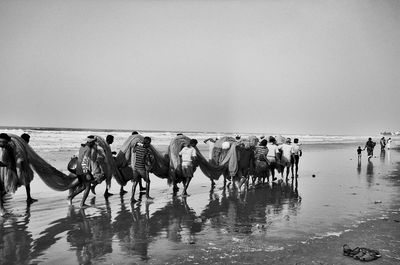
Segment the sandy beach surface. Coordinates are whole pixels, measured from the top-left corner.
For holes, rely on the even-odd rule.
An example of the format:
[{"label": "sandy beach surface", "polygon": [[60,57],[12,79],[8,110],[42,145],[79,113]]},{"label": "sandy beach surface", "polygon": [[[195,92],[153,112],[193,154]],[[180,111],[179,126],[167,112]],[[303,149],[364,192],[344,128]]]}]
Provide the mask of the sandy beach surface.
[{"label": "sandy beach surface", "polygon": [[[357,164],[356,149],[361,143],[341,144],[304,144],[304,155],[301,159],[298,179],[264,185],[251,186],[242,192],[231,186],[224,188],[222,178],[212,190],[209,181],[198,169],[189,190],[190,197],[172,196],[172,189],[165,181],[152,176],[151,202],[145,199],[134,205],[130,205],[130,192],[121,198],[118,193],[119,186],[113,181],[111,192],[115,194],[107,200],[103,197],[105,183],[97,187],[97,195],[90,195],[88,199],[89,208],[79,209],[80,195],[75,199],[73,206],[68,206],[66,200],[67,192],[58,192],[48,189],[37,175],[32,184],[32,196],[39,201],[27,207],[25,191],[23,187],[7,199],[6,209],[12,213],[0,220],[0,264],[314,264],[357,264],[361,262],[342,255],[342,245],[369,247],[381,251],[382,257],[370,264],[400,264],[400,152],[394,149],[380,154],[377,147],[375,156],[369,163],[364,152],[361,164]],[[57,168],[64,170],[72,152],[59,150],[38,153]],[[207,156],[207,149],[204,144],[201,149]],[[130,191],[131,183],[124,188]]]}]

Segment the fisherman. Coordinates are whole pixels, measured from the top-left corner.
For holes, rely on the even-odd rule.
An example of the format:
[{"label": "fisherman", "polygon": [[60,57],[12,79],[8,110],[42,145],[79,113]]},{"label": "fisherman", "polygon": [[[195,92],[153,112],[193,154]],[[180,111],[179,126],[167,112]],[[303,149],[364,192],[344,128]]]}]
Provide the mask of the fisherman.
[{"label": "fisherman", "polygon": [[209,161],[213,160],[212,159],[212,153],[215,143],[217,139],[215,138],[208,138],[203,141],[205,142],[203,143],[208,144],[209,150]]},{"label": "fisherman", "polygon": [[368,160],[370,160],[371,159],[373,155],[373,151],[376,144],[377,143],[373,142],[371,138],[368,138],[368,141],[367,141],[363,150],[367,149]]},{"label": "fisherman", "polygon": [[[139,191],[140,193],[145,192],[146,192],[146,188],[144,187],[143,186],[142,181],[141,177],[138,184],[139,184]],[[138,135],[140,134],[136,131],[134,131],[133,130],[132,135]],[[121,193],[123,194],[119,193],[122,195],[126,193]],[[122,186],[121,187],[122,189]]]},{"label": "fisherman", "polygon": [[4,133],[1,133],[0,136],[0,216],[4,216],[6,213],[4,206],[4,195],[8,192],[15,192],[17,185],[17,178],[15,160],[14,151],[10,145],[11,137]]},{"label": "fisherman", "polygon": [[132,190],[131,203],[135,203],[136,201],[134,198],[137,184],[143,179],[146,183],[146,197],[148,200],[152,199],[149,194],[150,188],[150,181],[149,172],[154,162],[154,156],[149,148],[151,143],[151,137],[144,137],[143,143],[139,143],[131,149],[132,154],[131,155],[131,165],[133,172],[133,180]]},{"label": "fisherman", "polygon": [[380,140],[381,151],[383,151],[384,153],[386,145],[386,141],[385,137],[382,137]]},{"label": "fisherman", "polygon": [[[109,187],[111,183],[111,175],[110,178],[106,180],[106,188],[104,193],[104,197],[107,198],[113,195],[113,194],[109,192]],[[107,135],[106,138],[106,142],[110,147],[110,151],[111,149],[111,145],[114,141],[114,136],[112,135]],[[91,187],[91,190],[93,194],[97,194],[95,192],[95,188],[97,185],[97,183],[93,183]],[[122,184],[120,190],[120,195],[123,195],[127,193],[128,192],[124,190]],[[112,155],[116,155],[116,151],[112,152]]]},{"label": "fisherman", "polygon": [[298,168],[299,160],[302,155],[302,149],[300,144],[299,143],[299,139],[295,137],[294,142],[292,145],[292,152],[291,167],[292,173],[295,166],[295,172],[296,178],[298,175]]},{"label": "fisherman", "polygon": [[195,170],[195,168],[194,161],[195,163],[197,157],[195,148],[198,142],[196,139],[191,139],[189,143],[179,152],[179,156],[181,157],[182,161],[182,170],[184,189],[182,195],[183,196],[188,196],[187,191],[187,189],[192,178],[193,178],[193,174]]},{"label": "fisherman", "polygon": [[78,160],[76,170],[76,174],[79,180],[79,184],[73,189],[68,197],[70,205],[72,204],[72,200],[75,196],[84,191],[83,197],[80,206],[83,207],[87,206],[85,202],[88,196],[92,183],[101,183],[104,178],[104,165],[105,153],[103,149],[96,142],[95,136],[91,135],[86,138],[86,144],[80,148],[78,156]]},{"label": "fisherman", "polygon": [[253,184],[255,183],[255,179],[258,178],[258,182],[265,183],[265,178],[267,178],[268,183],[269,181],[269,171],[267,161],[268,150],[267,145],[268,141],[265,139],[263,139],[258,146],[257,145],[254,152],[255,160],[255,175],[253,178]]},{"label": "fisherman", "polygon": [[[33,171],[30,166],[26,155],[21,152],[25,152],[19,148],[14,147],[15,158],[16,164],[16,170],[19,182],[19,185],[24,185],[26,190],[27,198],[27,203],[30,204],[35,202],[38,200],[31,197],[31,193],[30,184],[33,179],[34,175]],[[28,145],[30,141],[30,135],[26,133],[24,133],[20,136]]]},{"label": "fisherman", "polygon": [[[113,144],[114,140],[114,136],[112,135],[108,135],[106,137],[106,141],[107,143],[110,147],[111,150],[111,144]],[[124,190],[122,185],[121,184],[120,191],[120,195],[123,195],[127,193],[128,192]],[[106,193],[111,194],[112,196],[112,194],[108,192],[108,184],[106,187],[105,195],[106,197]],[[112,155],[115,157],[117,153],[114,151],[113,150]]]},{"label": "fisherman", "polygon": [[275,169],[277,169],[277,158],[276,158],[278,151],[279,153],[279,148],[276,143],[276,139],[272,136],[270,136],[269,139],[267,146],[268,150],[267,159],[267,164],[268,162],[270,172],[272,177],[272,181],[274,181],[276,180],[275,175]]},{"label": "fisherman", "polygon": [[[291,164],[293,153],[293,147],[291,144],[291,139],[287,137],[286,142],[279,146],[279,147],[282,152],[281,163],[283,168],[282,171],[282,178],[284,173],[285,167],[286,169],[286,181],[288,178],[289,172],[291,168]],[[292,170],[292,178],[294,178],[293,169]]]}]

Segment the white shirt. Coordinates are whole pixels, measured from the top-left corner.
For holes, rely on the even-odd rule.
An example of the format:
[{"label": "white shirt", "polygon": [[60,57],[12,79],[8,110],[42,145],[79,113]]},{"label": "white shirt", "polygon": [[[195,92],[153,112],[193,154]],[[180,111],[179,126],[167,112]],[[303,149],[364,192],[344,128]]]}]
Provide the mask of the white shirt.
[{"label": "white shirt", "polygon": [[193,147],[187,148],[189,147],[184,147],[179,153],[179,154],[182,158],[182,162],[192,162],[192,157],[196,157],[196,151]]},{"label": "white shirt", "polygon": [[293,154],[296,155],[300,155],[300,153],[302,150],[301,145],[294,143],[292,145]]},{"label": "white shirt", "polygon": [[266,156],[271,157],[275,157],[278,152],[279,152],[279,148],[278,146],[274,144],[269,143],[268,142],[267,147],[269,151],[268,150],[268,155]]},{"label": "white shirt", "polygon": [[291,156],[293,152],[293,149],[292,145],[286,144],[287,143],[280,145],[280,149],[282,150],[282,156],[289,160],[290,160]]}]

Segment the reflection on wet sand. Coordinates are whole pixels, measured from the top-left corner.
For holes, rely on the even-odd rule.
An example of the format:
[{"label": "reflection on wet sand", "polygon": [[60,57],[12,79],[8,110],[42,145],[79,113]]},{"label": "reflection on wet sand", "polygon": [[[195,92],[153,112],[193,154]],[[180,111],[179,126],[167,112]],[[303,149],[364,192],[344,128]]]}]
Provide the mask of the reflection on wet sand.
[{"label": "reflection on wet sand", "polygon": [[[135,257],[144,261],[149,259],[148,250],[151,243],[161,239],[175,244],[179,243],[192,244],[196,243],[196,237],[206,226],[219,232],[223,228],[233,233],[250,234],[255,224],[262,224],[265,230],[273,222],[269,215],[280,214],[286,204],[289,211],[289,217],[296,214],[300,207],[301,199],[297,190],[297,181],[286,183],[258,185],[240,194],[236,189],[225,188],[221,191],[216,192],[212,191],[209,196],[209,202],[199,216],[187,204],[186,198],[174,197],[149,217],[149,208],[151,204],[141,202],[132,206],[121,197],[120,208],[112,220],[110,203],[106,200],[106,207],[101,209],[95,208],[81,209],[69,208],[66,217],[55,220],[45,229],[40,234],[34,241],[28,229],[29,217],[29,207],[22,221],[13,218],[7,219],[8,224],[0,226],[2,238],[1,245],[1,264],[20,264],[32,261],[40,262],[42,256],[66,234],[66,238],[70,251],[75,251],[77,264],[90,264],[103,260],[105,255],[115,252],[123,252],[126,256]],[[114,249],[113,238],[118,240],[119,251]]]},{"label": "reflection on wet sand", "polygon": [[30,251],[33,240],[31,233],[28,230],[28,225],[30,221],[30,205],[28,204],[23,219],[16,217],[18,216],[13,216],[7,219],[0,218],[0,250],[0,264],[28,264],[31,258]]},{"label": "reflection on wet sand", "polygon": [[373,185],[374,181],[374,165],[372,161],[368,161],[368,163],[366,169],[366,177],[368,185],[368,187],[371,187]]},{"label": "reflection on wet sand", "polygon": [[297,190],[297,179],[293,183],[287,183],[258,185],[253,189],[249,189],[244,193],[240,193],[235,189],[223,190],[221,199],[211,193],[210,198],[210,202],[201,214],[202,220],[210,220],[212,228],[223,228],[230,232],[237,232],[251,235],[254,224],[262,224],[266,230],[271,223],[270,219],[270,215],[276,215],[282,212],[284,205],[287,205],[291,214],[295,215],[300,206],[301,200]]}]

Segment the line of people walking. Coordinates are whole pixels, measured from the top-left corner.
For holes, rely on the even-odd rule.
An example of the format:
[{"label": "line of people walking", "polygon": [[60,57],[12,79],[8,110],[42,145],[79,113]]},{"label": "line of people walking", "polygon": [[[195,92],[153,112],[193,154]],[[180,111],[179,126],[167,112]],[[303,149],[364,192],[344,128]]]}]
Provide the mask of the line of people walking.
[{"label": "line of people walking", "polygon": [[[187,191],[196,169],[199,165],[203,171],[207,168],[209,173],[205,176],[213,175],[213,171],[220,171],[225,165],[214,163],[212,155],[213,149],[210,149],[209,159],[205,159],[197,148],[197,140],[178,134],[172,142],[166,155],[161,155],[151,144],[151,138],[141,136],[135,130],[118,152],[111,151],[111,145],[114,141],[114,137],[108,134],[105,140],[98,136],[90,135],[82,142],[79,150],[73,157],[68,165],[68,170],[73,173],[72,177],[67,175],[60,190],[69,190],[68,199],[69,205],[77,195],[83,192],[80,207],[87,207],[85,203],[90,191],[94,194],[97,185],[105,181],[106,185],[104,196],[107,198],[113,195],[109,190],[111,183],[111,177],[115,177],[120,186],[120,196],[126,194],[124,187],[128,181],[132,181],[131,202],[136,203],[135,195],[138,185],[140,193],[145,193],[147,199],[151,201],[150,192],[150,173],[173,182],[175,194],[179,188],[176,184],[182,182],[183,186],[182,196],[188,196]],[[253,184],[268,181],[270,175],[275,182],[275,171],[281,174],[283,180],[285,169],[287,179],[291,171],[292,178],[297,177],[299,160],[302,154],[302,149],[297,138],[292,144],[290,138],[286,139],[284,143],[278,145],[276,139],[272,136],[267,140],[261,137],[261,142],[255,146],[247,144],[238,136],[233,140],[237,142],[234,146],[224,142],[222,146],[234,147],[233,153],[242,148],[250,150],[247,156],[234,156],[238,167],[235,172],[231,170],[232,180],[240,182],[239,188],[252,178]],[[28,157],[24,152],[22,147],[17,148],[9,135],[2,133],[0,137],[0,215],[5,213],[3,202],[4,194],[14,192],[21,185],[26,186],[27,200],[28,204],[38,201],[30,196],[30,183],[33,178],[33,174]],[[28,145],[30,136],[24,133],[20,138],[24,139]],[[219,139],[205,139],[205,143],[209,142],[213,144]],[[219,172],[214,179],[210,177],[213,186],[215,181],[219,176]],[[241,163],[245,158],[251,162]],[[178,154],[173,153],[170,149],[176,150]],[[176,147],[172,149],[173,142]]]}]

